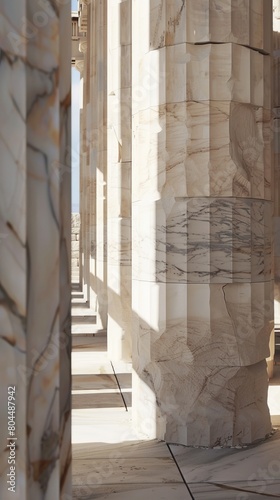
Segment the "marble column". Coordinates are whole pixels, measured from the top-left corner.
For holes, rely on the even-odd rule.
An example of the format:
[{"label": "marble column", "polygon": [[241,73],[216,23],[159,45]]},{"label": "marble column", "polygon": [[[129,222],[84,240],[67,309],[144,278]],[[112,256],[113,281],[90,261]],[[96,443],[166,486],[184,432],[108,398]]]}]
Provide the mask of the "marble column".
[{"label": "marble column", "polygon": [[96,260],[95,277],[97,301],[97,329],[100,331],[107,329],[107,313],[108,309],[107,286],[107,0],[93,0],[96,18],[95,20],[96,32],[95,36],[96,64],[96,93],[97,99],[95,103],[95,110],[97,118],[97,127],[96,150],[93,150],[93,157],[96,162]]},{"label": "marble column", "polygon": [[[56,4],[46,1],[43,9],[39,1],[21,0],[14,6],[13,2],[0,1],[1,93],[0,103],[2,122],[0,136],[1,157],[4,167],[0,169],[0,332],[2,377],[1,386],[1,470],[0,497],[8,500],[53,499],[69,500],[71,496],[70,381],[70,353],[71,349],[70,326],[70,172],[69,154],[70,142],[70,48],[71,44],[70,3],[60,2]],[[12,482],[7,482],[15,472],[15,490]]]},{"label": "marble column", "polygon": [[59,364],[60,370],[59,375],[60,413],[60,496],[61,500],[70,500],[72,488],[72,473],[71,462],[72,458],[71,441],[71,364],[71,351],[72,347],[71,338],[71,230],[71,153],[71,54],[71,43],[66,42],[71,39],[71,24],[69,20],[69,2],[61,2],[59,9],[59,70],[62,76],[59,81],[60,109],[60,162],[63,167],[64,174],[60,179],[60,277],[60,302],[59,306],[60,316],[60,337]]},{"label": "marble column", "polygon": [[81,163],[81,177],[82,181],[81,192],[82,208],[81,219],[83,247],[83,288],[84,296],[88,302],[89,301],[90,289],[90,213],[89,208],[90,204],[89,193],[90,186],[89,163],[89,156],[88,147],[89,143],[88,132],[88,106],[89,92],[88,88],[89,84],[89,71],[90,65],[87,56],[87,42],[85,39],[80,45],[79,50],[84,54],[83,77],[83,91],[82,95],[83,102],[80,125],[81,129],[80,153]]},{"label": "marble column", "polygon": [[84,287],[84,236],[83,238],[84,233],[83,229],[84,211],[83,183],[84,183],[82,155],[82,134],[83,112],[83,79],[84,63],[84,59],[76,60],[75,64],[75,68],[79,71],[80,75],[80,118],[79,116],[80,124],[80,143],[79,166],[80,188],[80,222],[79,245],[79,279],[80,287],[83,291]]},{"label": "marble column", "polygon": [[88,42],[87,57],[90,62],[89,81],[89,118],[88,127],[89,149],[90,188],[89,194],[90,202],[90,261],[89,265],[90,269],[90,288],[89,303],[92,310],[97,312],[98,308],[97,299],[96,261],[96,183],[97,161],[98,137],[98,122],[96,108],[98,96],[98,84],[96,76],[98,72],[97,63],[97,50],[96,39],[98,30],[97,17],[97,7],[95,2],[88,3]]},{"label": "marble column", "polygon": [[269,354],[269,340],[273,325],[273,293],[271,243],[272,234],[271,169],[271,2],[266,0],[233,2],[228,0],[186,2],[182,0],[133,0],[132,29],[133,64],[132,91],[133,138],[132,171],[132,261],[133,269],[132,298],[133,320],[133,418],[136,426],[150,437],[158,437],[174,443],[199,446],[231,446],[247,444],[266,437],[272,431],[267,402],[268,381],[266,359]]},{"label": "marble column", "polygon": [[[280,97],[279,93],[280,85],[280,0],[273,0],[273,53],[274,57],[273,62],[273,74],[274,78],[273,97],[273,123],[274,145],[274,277],[275,281],[274,292],[275,316],[275,327],[279,332],[280,326],[280,197],[280,115]],[[270,364],[273,366],[273,359],[271,354]],[[273,338],[273,347],[275,350],[275,342]]]},{"label": "marble column", "polygon": [[107,329],[108,349],[110,359],[119,360],[131,360],[131,354],[131,154],[131,31],[131,0],[127,0],[118,3],[114,0],[109,0],[108,7],[108,173],[108,267],[108,325]]}]

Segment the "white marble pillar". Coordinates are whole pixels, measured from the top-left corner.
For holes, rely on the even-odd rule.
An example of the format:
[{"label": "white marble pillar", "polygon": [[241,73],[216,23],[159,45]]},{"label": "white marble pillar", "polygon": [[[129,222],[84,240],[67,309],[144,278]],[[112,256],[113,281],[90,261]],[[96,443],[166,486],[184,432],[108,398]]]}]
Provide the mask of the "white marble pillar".
[{"label": "white marble pillar", "polygon": [[82,221],[83,255],[83,290],[85,299],[89,302],[90,286],[90,232],[89,193],[90,180],[89,173],[88,150],[89,141],[88,138],[88,108],[89,64],[87,56],[87,41],[80,42],[80,51],[83,51],[84,55],[83,80],[83,105],[81,119],[81,140],[80,144],[81,152],[80,151],[82,173],[81,171],[82,181],[82,189],[81,196],[83,208],[82,217]]},{"label": "white marble pillar", "polygon": [[89,153],[90,185],[89,196],[90,202],[90,284],[89,305],[94,312],[98,311],[97,298],[96,267],[96,182],[97,160],[98,136],[98,125],[97,112],[96,108],[98,96],[97,90],[98,86],[97,77],[97,49],[96,40],[98,28],[97,21],[96,2],[90,2],[88,5],[88,40],[87,57],[90,62],[89,75],[89,121],[88,125]]},{"label": "white marble pillar", "polygon": [[[4,167],[0,169],[0,331],[2,379],[1,384],[1,470],[0,497],[4,499],[27,500],[70,499],[71,495],[70,391],[70,261],[70,167],[69,163],[70,131],[70,54],[69,49],[71,37],[70,16],[70,3],[54,3],[46,1],[43,8],[36,0],[20,0],[16,6],[12,2],[0,1],[1,95],[0,104],[1,112],[0,151]],[[7,490],[14,485],[7,483],[11,470],[8,461],[11,454],[13,438],[15,443],[15,491]],[[13,424],[13,402],[15,402],[15,432]],[[8,416],[12,425],[8,429]],[[65,46],[65,40],[69,40],[69,46]]]},{"label": "white marble pillar", "polygon": [[64,174],[60,179],[60,302],[59,306],[60,314],[60,342],[59,361],[60,371],[59,375],[60,413],[60,496],[61,500],[70,500],[72,488],[72,473],[71,462],[72,458],[71,441],[71,352],[72,345],[71,340],[71,213],[72,209],[71,204],[71,81],[71,43],[66,42],[71,39],[71,24],[69,20],[69,2],[61,2],[59,10],[60,27],[59,36],[59,71],[62,76],[59,81],[60,109],[60,160]]},{"label": "white marble pillar", "polygon": [[[273,57],[274,55],[273,66],[274,83],[273,92],[273,122],[274,144],[274,276],[275,282],[274,293],[275,315],[275,327],[279,332],[280,324],[280,197],[280,115],[280,97],[279,93],[280,85],[280,0],[273,0],[273,50],[274,48]],[[273,368],[273,357],[271,356],[270,364]],[[275,350],[275,340],[273,343],[273,347]]]},{"label": "white marble pillar", "polygon": [[79,0],[80,24],[80,28],[81,35],[79,45],[79,51],[82,55],[82,61],[75,64],[81,73],[81,84],[82,90],[81,95],[80,139],[80,205],[81,227],[81,237],[80,246],[81,252],[82,288],[85,300],[89,303],[90,291],[90,205],[89,190],[90,186],[89,159],[88,116],[89,82],[90,61],[87,56],[87,40],[88,18],[87,14],[88,10],[87,5],[87,0]]},{"label": "white marble pillar", "polygon": [[107,174],[108,182],[108,324],[107,332],[109,358],[116,360],[131,360],[131,354],[131,154],[131,46],[131,0],[119,2],[115,0],[109,0],[108,7],[108,170]]},{"label": "white marble pillar", "polygon": [[185,2],[178,0],[133,0],[133,82],[132,87],[133,125],[132,204],[133,240],[132,258],[133,266],[132,302],[133,316],[133,416],[135,424],[150,437],[158,437],[174,443],[201,446],[231,446],[254,442],[265,437],[271,430],[267,399],[268,378],[265,358],[269,355],[269,340],[273,325],[273,293],[271,243],[272,230],[271,175],[271,4],[270,0],[232,2],[228,0]]},{"label": "white marble pillar", "polygon": [[85,275],[85,252],[86,254],[85,245],[85,211],[86,199],[84,194],[86,182],[85,183],[84,160],[84,100],[83,96],[84,92],[84,71],[85,63],[83,59],[82,61],[76,62],[76,67],[79,71],[81,75],[80,84],[80,92],[81,90],[80,103],[81,106],[80,111],[80,156],[79,160],[80,176],[80,257],[81,277],[81,281],[82,289],[84,293],[86,300],[87,298],[87,287]]},{"label": "white marble pillar", "polygon": [[92,158],[96,159],[96,259],[95,278],[97,301],[97,328],[99,331],[107,329],[107,313],[108,309],[107,288],[107,0],[93,0],[96,16],[95,26],[96,26],[95,48],[96,52],[96,71],[97,99],[95,104],[97,117],[97,121],[96,156],[94,153]]},{"label": "white marble pillar", "polygon": [[79,283],[82,290],[84,289],[84,233],[83,229],[84,209],[84,202],[83,191],[84,183],[82,155],[82,134],[83,112],[83,81],[84,63],[84,59],[75,61],[75,68],[79,71],[80,75],[80,114],[79,118],[80,122],[80,143],[79,166],[80,190],[80,222],[79,245]]}]

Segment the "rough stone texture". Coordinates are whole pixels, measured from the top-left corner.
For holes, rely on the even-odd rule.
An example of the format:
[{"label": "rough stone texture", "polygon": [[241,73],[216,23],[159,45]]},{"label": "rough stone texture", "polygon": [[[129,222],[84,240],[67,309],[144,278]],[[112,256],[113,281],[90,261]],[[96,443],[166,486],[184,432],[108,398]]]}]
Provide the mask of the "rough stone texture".
[{"label": "rough stone texture", "polygon": [[128,0],[119,3],[114,0],[109,0],[108,7],[108,96],[108,200],[108,324],[107,331],[109,359],[118,360],[131,360],[131,275],[132,271],[131,254],[131,164],[132,157],[131,138],[131,16],[132,1]]},{"label": "rough stone texture", "polygon": [[[71,74],[70,70],[71,34],[70,2],[46,2],[47,15],[34,0],[20,0],[16,3],[0,1],[0,77],[1,81],[0,114],[2,119],[0,131],[0,154],[3,164],[0,171],[0,330],[1,373],[0,446],[0,498],[19,500],[72,498],[71,449],[71,350],[70,219],[71,187],[69,157],[71,149]],[[8,491],[7,475],[15,465],[15,491]],[[12,456],[8,447],[13,442],[16,454]],[[12,425],[8,430],[8,409]],[[15,457],[15,464],[10,461]]]},{"label": "rough stone texture", "polygon": [[[272,429],[266,400],[268,380],[265,358],[269,355],[269,341],[273,327],[272,237],[271,66],[270,46],[271,26],[267,21],[272,2],[225,1],[134,0],[133,5],[132,115],[133,119],[132,211],[132,272],[134,421],[141,430],[146,429],[149,436],[187,445],[210,446],[229,446],[249,443],[266,436]],[[254,29],[240,30],[244,23]]]}]

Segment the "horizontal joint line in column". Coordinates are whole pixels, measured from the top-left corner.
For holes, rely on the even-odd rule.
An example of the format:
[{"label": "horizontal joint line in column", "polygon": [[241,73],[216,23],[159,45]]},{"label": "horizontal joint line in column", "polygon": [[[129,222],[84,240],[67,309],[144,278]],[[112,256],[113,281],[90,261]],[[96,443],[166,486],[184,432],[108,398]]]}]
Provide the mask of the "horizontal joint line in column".
[{"label": "horizontal joint line in column", "polygon": [[250,45],[233,42],[230,41],[226,42],[209,41],[205,42],[184,42],[187,44],[194,45],[192,46],[199,45],[223,45],[228,44],[237,45],[253,50],[253,51],[261,53],[262,55],[266,55],[271,56],[271,53],[268,52],[262,49],[254,47],[251,47]]}]

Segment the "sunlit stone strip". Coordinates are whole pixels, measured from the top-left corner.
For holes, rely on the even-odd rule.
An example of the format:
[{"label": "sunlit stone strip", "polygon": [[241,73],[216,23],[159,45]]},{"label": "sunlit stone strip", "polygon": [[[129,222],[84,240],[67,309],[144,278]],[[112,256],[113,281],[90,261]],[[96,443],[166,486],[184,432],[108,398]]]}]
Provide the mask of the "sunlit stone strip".
[{"label": "sunlit stone strip", "polygon": [[76,61],[75,65],[76,69],[80,72],[80,130],[79,159],[79,163],[80,193],[80,243],[79,247],[80,255],[79,261],[80,269],[80,284],[83,291],[85,291],[86,288],[84,275],[85,271],[85,245],[84,226],[85,228],[84,220],[85,206],[84,185],[83,158],[83,101],[84,79],[84,64],[85,66],[84,60]]},{"label": "sunlit stone strip", "polygon": [[90,227],[89,222],[90,214],[89,209],[90,205],[89,194],[90,179],[89,175],[88,148],[88,89],[89,83],[88,79],[89,73],[89,62],[86,56],[87,45],[83,44],[84,55],[83,78],[83,104],[81,116],[81,127],[82,131],[81,136],[80,150],[82,171],[81,173],[82,179],[82,190],[81,194],[82,206],[82,219],[83,257],[83,286],[84,298],[89,302],[90,286]]},{"label": "sunlit stone strip", "polygon": [[107,334],[110,359],[121,360],[131,360],[131,154],[131,46],[131,0],[127,0],[120,2],[109,0],[108,7],[108,176],[108,315],[108,325]]},{"label": "sunlit stone strip", "polygon": [[97,304],[97,330],[103,330],[107,328],[107,313],[108,309],[107,288],[107,0],[94,0],[96,16],[96,36],[95,40],[96,60],[96,74],[97,94],[96,107],[98,131],[97,138],[96,165],[96,282]]},{"label": "sunlit stone strip", "polygon": [[[265,8],[271,13],[271,1],[238,2],[227,0],[215,2],[188,2],[165,0],[133,0],[133,77],[132,90],[133,140],[132,173],[133,269],[132,298],[133,320],[133,416],[135,424],[150,436],[185,445],[206,446],[229,446],[251,443],[268,435],[271,425],[267,404],[268,377],[265,358],[269,355],[269,341],[273,326],[271,161],[271,38],[272,26],[266,20]],[[254,28],[246,42],[237,28],[245,18]],[[198,18],[205,33],[199,36]]]},{"label": "sunlit stone strip", "polygon": [[96,76],[98,70],[97,65],[97,56],[96,39],[98,26],[97,21],[96,2],[90,2],[87,7],[88,11],[88,31],[87,36],[88,40],[86,57],[90,62],[89,66],[88,85],[89,98],[88,113],[88,128],[87,132],[88,140],[89,168],[90,181],[89,188],[90,220],[90,256],[89,269],[90,275],[89,304],[92,310],[98,311],[97,300],[96,263],[96,182],[97,160],[98,132],[98,123],[96,110],[98,95],[98,82]]}]

